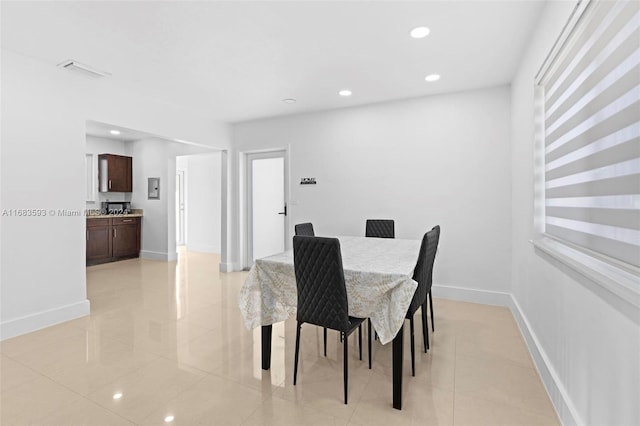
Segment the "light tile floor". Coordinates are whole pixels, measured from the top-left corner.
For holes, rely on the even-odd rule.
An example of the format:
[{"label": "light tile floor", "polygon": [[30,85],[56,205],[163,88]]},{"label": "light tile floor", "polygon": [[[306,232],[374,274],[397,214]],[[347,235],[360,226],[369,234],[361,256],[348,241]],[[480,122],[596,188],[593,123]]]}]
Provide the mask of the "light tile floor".
[{"label": "light tile floor", "polygon": [[[363,362],[358,360],[356,338],[350,338],[349,405],[343,405],[342,374],[342,352],[337,333],[330,332],[328,357],[322,356],[322,329],[311,326],[303,326],[298,386],[292,386],[295,318],[274,326],[272,370],[265,372],[260,369],[260,330],[249,331],[244,327],[237,303],[237,295],[247,273],[218,273],[219,258],[215,255],[182,252],[177,263],[136,259],[87,268],[87,291],[92,315],[0,342],[1,425],[117,425],[122,424],[163,425],[167,416],[174,416],[170,424],[276,425],[555,425],[559,422],[509,309],[438,299],[434,300],[436,329],[429,354],[417,351],[416,377],[411,377],[408,336],[406,340],[403,411],[391,408],[391,345],[374,344],[372,371],[367,368],[365,343]],[[419,334],[415,339],[419,349],[423,341]],[[419,313],[416,317],[417,330],[421,329]]]}]

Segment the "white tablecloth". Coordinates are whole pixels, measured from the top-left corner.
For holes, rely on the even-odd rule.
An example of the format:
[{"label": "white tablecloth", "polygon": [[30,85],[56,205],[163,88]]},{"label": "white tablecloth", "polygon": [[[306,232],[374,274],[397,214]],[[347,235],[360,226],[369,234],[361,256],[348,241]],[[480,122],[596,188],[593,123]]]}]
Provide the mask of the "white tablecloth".
[{"label": "white tablecloth", "polygon": [[[417,284],[412,278],[420,246],[420,241],[410,240],[356,237],[338,237],[340,241],[350,315],[355,317],[370,318],[382,344],[392,340],[402,325]],[[297,299],[297,291],[293,261],[293,251],[289,251],[257,260],[248,275],[239,295],[239,304],[246,326],[250,329],[283,321],[296,313]]]}]

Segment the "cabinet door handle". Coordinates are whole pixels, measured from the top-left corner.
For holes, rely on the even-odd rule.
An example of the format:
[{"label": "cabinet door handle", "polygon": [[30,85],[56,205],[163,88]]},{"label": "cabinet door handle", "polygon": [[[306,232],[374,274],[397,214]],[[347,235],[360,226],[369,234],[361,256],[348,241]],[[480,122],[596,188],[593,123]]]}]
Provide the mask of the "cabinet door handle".
[{"label": "cabinet door handle", "polygon": [[109,189],[111,189],[112,185],[111,179],[109,179]]},{"label": "cabinet door handle", "polygon": [[113,228],[113,238],[116,238],[117,236],[117,232],[116,228]]},{"label": "cabinet door handle", "polygon": [[86,234],[86,240],[89,241],[89,234],[87,229]]},{"label": "cabinet door handle", "polygon": [[122,222],[124,223],[131,222],[134,220],[132,219],[124,219]]}]

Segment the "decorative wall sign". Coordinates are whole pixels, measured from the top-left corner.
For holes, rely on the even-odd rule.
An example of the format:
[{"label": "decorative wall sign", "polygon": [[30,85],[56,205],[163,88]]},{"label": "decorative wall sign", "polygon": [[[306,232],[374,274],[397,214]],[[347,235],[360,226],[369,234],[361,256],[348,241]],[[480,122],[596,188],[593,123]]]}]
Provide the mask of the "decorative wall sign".
[{"label": "decorative wall sign", "polygon": [[301,180],[300,184],[303,185],[309,185],[316,184],[316,179],[314,178],[301,178]]}]

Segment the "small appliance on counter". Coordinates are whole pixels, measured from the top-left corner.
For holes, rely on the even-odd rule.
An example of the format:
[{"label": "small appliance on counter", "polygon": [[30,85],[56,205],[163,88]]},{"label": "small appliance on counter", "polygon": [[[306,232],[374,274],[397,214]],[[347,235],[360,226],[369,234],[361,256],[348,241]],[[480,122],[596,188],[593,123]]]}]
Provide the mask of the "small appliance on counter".
[{"label": "small appliance on counter", "polygon": [[111,214],[116,215],[127,214],[131,213],[131,203],[126,201],[114,202],[109,201],[101,203],[101,209],[104,214]]}]

